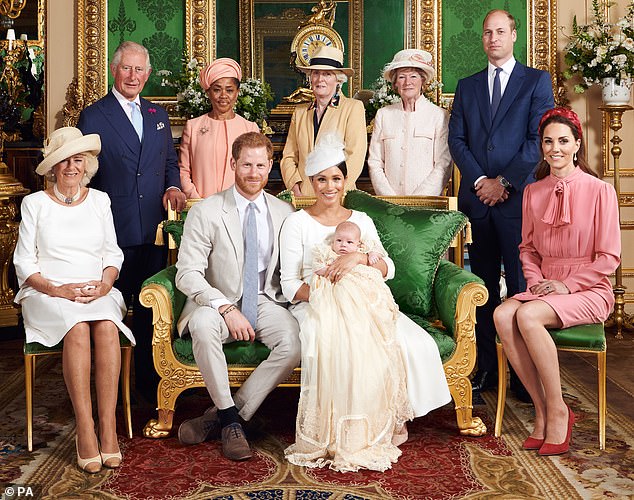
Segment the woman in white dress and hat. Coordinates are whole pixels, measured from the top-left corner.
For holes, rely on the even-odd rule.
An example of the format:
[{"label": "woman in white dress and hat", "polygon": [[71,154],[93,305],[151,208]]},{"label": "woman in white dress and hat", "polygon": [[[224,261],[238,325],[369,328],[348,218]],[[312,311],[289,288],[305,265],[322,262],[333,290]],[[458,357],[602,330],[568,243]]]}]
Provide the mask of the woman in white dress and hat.
[{"label": "woman in white dress and hat", "polygon": [[441,195],[451,175],[452,160],[448,147],[448,115],[447,111],[430,102],[423,93],[429,83],[435,76],[431,53],[417,49],[406,49],[398,52],[384,70],[384,78],[392,83],[393,87],[401,97],[401,101],[379,109],[376,115],[369,150],[368,167],[373,187],[377,195]]},{"label": "woman in white dress and hat", "polygon": [[[48,179],[48,188],[25,197],[21,206],[22,219],[14,259],[20,289],[14,301],[21,305],[27,342],[37,342],[49,347],[64,341],[62,366],[64,378],[76,418],[77,463],[82,470],[93,474],[103,467],[118,468],[122,459],[117,440],[115,414],[120,363],[119,329],[134,344],[134,336],[122,321],[126,311],[121,293],[113,287],[123,260],[123,253],[118,247],[108,195],[86,186],[98,168],[97,156],[102,145],[98,134],[83,135],[79,129],[66,127],[54,131],[45,143],[44,158],[35,171]],[[95,381],[99,421],[97,437],[93,418],[90,389],[91,369],[91,339],[94,350]]]},{"label": "woman in white dress and hat", "polygon": [[367,148],[367,136],[364,107],[361,101],[345,97],[341,92],[341,85],[355,73],[352,69],[343,65],[343,52],[334,47],[320,46],[312,54],[309,66],[296,67],[308,75],[315,99],[312,103],[299,105],[294,109],[280,166],[284,185],[297,196],[310,196],[315,195],[312,186],[305,173],[306,158],[320,138],[327,133],[336,132],[344,141],[348,167],[346,190],[354,189],[356,181],[362,172]]}]

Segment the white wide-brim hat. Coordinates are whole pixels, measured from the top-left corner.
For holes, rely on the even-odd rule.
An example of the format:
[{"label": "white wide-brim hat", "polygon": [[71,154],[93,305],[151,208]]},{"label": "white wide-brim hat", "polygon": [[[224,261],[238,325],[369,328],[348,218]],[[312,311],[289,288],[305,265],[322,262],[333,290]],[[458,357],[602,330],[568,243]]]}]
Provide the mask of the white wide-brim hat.
[{"label": "white wide-brim hat", "polygon": [[305,168],[305,176],[311,177],[331,167],[337,166],[346,160],[345,151],[345,146],[340,136],[335,133],[328,133],[323,136],[308,155],[306,159]]},{"label": "white wide-brim hat", "polygon": [[425,73],[427,82],[435,78],[435,69],[432,63],[432,56],[429,52],[418,49],[404,49],[395,54],[392,61],[385,66],[383,74],[384,78],[391,82],[393,71],[400,68],[416,68],[420,69]]},{"label": "white wide-brim hat", "polygon": [[96,156],[100,153],[101,145],[100,136],[96,134],[83,135],[81,131],[74,127],[63,127],[52,132],[49,137],[44,143],[43,151],[44,157],[36,169],[36,173],[40,175],[45,175],[58,163],[77,154],[84,153],[88,153]]},{"label": "white wide-brim hat", "polygon": [[313,70],[317,70],[340,71],[349,77],[354,74],[354,70],[351,68],[343,66],[343,62],[344,56],[342,51],[334,47],[322,45],[315,49],[311,56],[309,66],[297,66],[297,68],[307,74]]}]

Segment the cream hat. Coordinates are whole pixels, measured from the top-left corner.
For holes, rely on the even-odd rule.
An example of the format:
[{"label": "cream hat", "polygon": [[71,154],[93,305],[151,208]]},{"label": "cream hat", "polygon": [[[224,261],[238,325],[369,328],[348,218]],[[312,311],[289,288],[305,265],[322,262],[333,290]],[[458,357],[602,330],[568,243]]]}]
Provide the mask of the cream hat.
[{"label": "cream hat", "polygon": [[63,127],[52,132],[49,137],[44,143],[43,153],[44,157],[36,169],[36,173],[40,175],[45,175],[58,163],[74,155],[81,153],[89,153],[96,157],[99,154],[101,147],[100,135],[96,134],[83,135],[81,131],[74,127]]},{"label": "cream hat", "polygon": [[313,176],[324,170],[338,165],[346,160],[344,151],[345,147],[339,135],[334,133],[330,133],[323,136],[312,151],[307,156],[305,167],[305,173],[307,177]]},{"label": "cream hat", "polygon": [[392,61],[385,66],[383,75],[386,80],[392,82],[392,72],[397,69],[402,68],[417,68],[422,70],[426,76],[426,81],[432,80],[435,76],[435,70],[432,61],[432,56],[429,52],[418,49],[405,49],[396,53]]},{"label": "cream hat", "polygon": [[297,66],[297,68],[305,73],[308,73],[313,70],[321,70],[340,71],[350,78],[354,73],[354,69],[343,66],[343,52],[337,48],[324,45],[321,45],[315,49],[311,56],[309,66]]}]

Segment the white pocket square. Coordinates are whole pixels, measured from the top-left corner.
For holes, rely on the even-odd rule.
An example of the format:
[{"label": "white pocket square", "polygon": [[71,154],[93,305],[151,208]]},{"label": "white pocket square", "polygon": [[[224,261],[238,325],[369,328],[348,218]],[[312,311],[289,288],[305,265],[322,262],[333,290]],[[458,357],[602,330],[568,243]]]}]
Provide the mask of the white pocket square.
[{"label": "white pocket square", "polygon": [[156,128],[156,130],[160,130],[164,128],[165,126],[163,122],[158,122]]}]

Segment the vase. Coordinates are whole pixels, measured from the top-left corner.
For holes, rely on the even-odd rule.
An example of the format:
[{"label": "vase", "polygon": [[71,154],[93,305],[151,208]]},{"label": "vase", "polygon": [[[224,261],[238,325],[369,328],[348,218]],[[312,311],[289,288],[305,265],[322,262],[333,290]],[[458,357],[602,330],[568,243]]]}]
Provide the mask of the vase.
[{"label": "vase", "polygon": [[602,97],[604,105],[625,105],[629,104],[631,95],[632,79],[630,78],[621,78],[620,84],[616,84],[616,78],[604,78],[602,81]]}]

